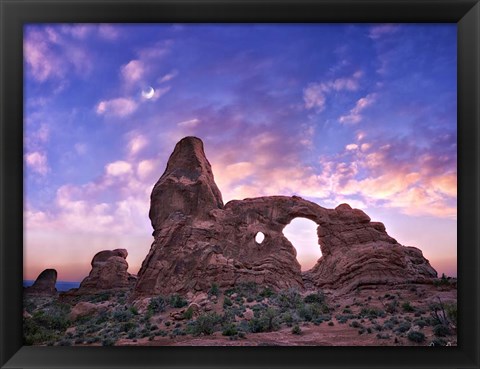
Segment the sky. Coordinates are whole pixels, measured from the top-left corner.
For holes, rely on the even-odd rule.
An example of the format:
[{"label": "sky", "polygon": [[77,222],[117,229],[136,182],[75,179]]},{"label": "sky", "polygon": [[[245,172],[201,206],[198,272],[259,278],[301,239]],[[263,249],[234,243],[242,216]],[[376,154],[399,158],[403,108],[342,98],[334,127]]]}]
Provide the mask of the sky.
[{"label": "sky", "polygon": [[[177,141],[186,136],[201,137],[224,201],[270,195],[297,195],[330,209],[344,202],[367,213],[374,221],[384,222],[388,233],[403,245],[419,247],[439,274],[457,275],[457,213],[456,24],[150,24],[146,25],[78,24],[29,24],[24,27],[24,279],[34,279],[45,268],[56,268],[62,281],[80,281],[89,273],[91,259],[97,251],[126,247],[130,272],[136,274],[154,239],[148,215],[150,191],[165,169],[166,163]],[[297,258],[305,271],[321,256],[315,233],[315,223],[297,218],[283,232],[297,249]]]}]

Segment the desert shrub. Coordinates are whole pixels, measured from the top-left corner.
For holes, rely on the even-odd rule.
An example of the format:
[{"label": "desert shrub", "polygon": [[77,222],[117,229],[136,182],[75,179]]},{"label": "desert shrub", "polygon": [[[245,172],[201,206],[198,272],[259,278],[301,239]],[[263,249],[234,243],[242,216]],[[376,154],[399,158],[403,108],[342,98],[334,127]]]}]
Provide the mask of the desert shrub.
[{"label": "desert shrub", "polygon": [[318,293],[307,294],[309,295],[305,296],[304,301],[306,303],[314,303],[321,304],[325,303],[325,296],[323,292],[321,291],[316,292]]},{"label": "desert shrub", "polygon": [[344,308],[346,309],[343,309],[342,313],[345,314],[352,314],[352,310],[348,308]]},{"label": "desert shrub", "polygon": [[431,341],[430,346],[445,346],[447,345],[447,341],[445,339],[441,338],[436,338]]},{"label": "desert shrub", "polygon": [[118,309],[113,312],[112,317],[115,321],[120,322],[127,322],[132,319],[134,315],[133,314],[130,310],[126,310]]},{"label": "desert shrub", "polygon": [[351,314],[339,314],[335,316],[335,317],[340,324],[345,324],[348,320],[353,319],[357,319],[358,317],[357,315]]},{"label": "desert shrub", "polygon": [[163,312],[165,311],[168,305],[167,300],[162,296],[158,296],[151,299],[148,306],[148,310],[153,314]]},{"label": "desert shrub", "polygon": [[238,332],[237,328],[235,324],[229,323],[231,324],[228,324],[223,328],[222,335],[227,336],[233,336],[238,334]]},{"label": "desert shrub", "polygon": [[387,333],[379,333],[375,336],[379,339],[389,339],[391,336]]},{"label": "desert shrub", "polygon": [[414,310],[415,310],[413,306],[411,306],[410,302],[407,301],[402,304],[402,308],[404,312],[414,312]]},{"label": "desert shrub", "polygon": [[167,336],[168,333],[164,330],[159,330],[155,333],[157,336],[161,336],[163,337]]},{"label": "desert shrub", "polygon": [[202,334],[206,335],[210,335],[216,330],[222,319],[221,316],[214,312],[201,315],[193,322],[187,326],[187,332],[195,336]]},{"label": "desert shrub", "polygon": [[288,288],[290,289],[280,291],[277,295],[274,302],[279,308],[283,311],[290,309],[296,309],[302,306],[304,302],[300,294],[297,290],[293,288]]},{"label": "desert shrub", "polygon": [[110,320],[110,313],[106,311],[101,311],[96,317],[93,322],[94,325],[100,325]]},{"label": "desert shrub", "polygon": [[116,339],[112,337],[107,337],[102,340],[102,346],[113,346],[115,345]]},{"label": "desert shrub", "polygon": [[267,332],[272,331],[278,329],[280,325],[278,311],[270,307],[259,311],[260,310],[254,311],[254,318],[249,321],[249,327],[251,332],[254,333],[263,332]]},{"label": "desert shrub", "polygon": [[291,333],[296,335],[300,335],[302,332],[301,327],[300,329],[299,325],[296,325],[292,328]]},{"label": "desert shrub", "polygon": [[450,331],[448,327],[444,325],[440,324],[437,324],[433,329],[433,333],[438,337],[444,337],[450,334]]},{"label": "desert shrub", "polygon": [[106,301],[110,300],[111,296],[112,296],[111,293],[107,292],[103,292],[105,293],[101,293],[93,295],[88,301],[92,302],[93,303],[97,303]]},{"label": "desert shrub", "polygon": [[120,325],[120,331],[124,332],[128,332],[134,329],[137,325],[132,321],[127,321],[129,322],[125,322]]},{"label": "desert shrub", "polygon": [[171,307],[176,308],[180,308],[185,306],[188,304],[187,300],[178,294],[174,294],[170,296],[169,303]]},{"label": "desert shrub", "polygon": [[457,324],[457,303],[455,302],[456,303],[447,304],[445,308],[447,315],[451,322],[456,326]]},{"label": "desert shrub", "polygon": [[129,309],[132,314],[135,315],[139,315],[137,308],[135,306],[131,306]]},{"label": "desert shrub", "polygon": [[447,277],[443,272],[441,278],[434,280],[434,285],[438,287],[439,286],[449,286],[450,284],[449,277]]},{"label": "desert shrub", "polygon": [[402,322],[398,325],[399,326],[395,328],[395,332],[399,333],[403,333],[407,331],[411,328],[411,323],[407,322]]},{"label": "desert shrub", "polygon": [[[320,305],[315,303],[311,304],[306,304],[302,306],[298,309],[298,314],[303,320],[308,321],[312,321],[316,319],[320,316],[325,312],[324,305]],[[327,307],[327,311],[328,313],[328,309]]]},{"label": "desert shrub", "polygon": [[334,326],[334,324],[331,320],[328,324],[330,326]]},{"label": "desert shrub", "polygon": [[360,313],[360,317],[369,318],[385,317],[385,311],[382,310],[374,307],[370,308],[366,307],[367,308],[362,308]]},{"label": "desert shrub", "polygon": [[171,321],[168,321],[168,320],[164,322],[165,326],[167,326],[167,327],[171,325]]},{"label": "desert shrub", "polygon": [[361,328],[364,326],[357,321],[355,320],[350,323],[350,327],[357,328]]},{"label": "desert shrub", "polygon": [[425,320],[421,319],[416,319],[418,320],[414,320],[413,323],[415,325],[417,325],[422,328],[428,325],[428,324]]},{"label": "desert shrub", "polygon": [[385,309],[387,313],[392,314],[396,313],[398,310],[398,299],[397,301],[394,297],[393,301],[390,302],[385,305]]},{"label": "desert shrub", "polygon": [[260,292],[259,296],[263,298],[270,298],[274,296],[275,294],[274,290],[269,287],[270,286],[265,286],[261,292]]},{"label": "desert shrub", "polygon": [[425,341],[425,337],[424,333],[417,331],[411,331],[407,333],[407,338],[411,341],[419,343]]},{"label": "desert shrub", "polygon": [[28,319],[24,319],[23,323],[24,341],[25,345],[31,345],[40,344],[52,340],[56,339],[57,336],[53,330],[44,327],[38,324],[35,320],[31,318],[26,318]]},{"label": "desert shrub", "polygon": [[187,308],[185,312],[183,313],[183,317],[188,320],[192,319],[193,315],[194,312],[192,307],[188,307],[190,308]]},{"label": "desert shrub", "polygon": [[218,285],[215,283],[213,283],[210,288],[208,292],[208,295],[211,296],[217,296],[220,294],[220,290]]},{"label": "desert shrub", "polygon": [[233,305],[233,303],[229,297],[227,296],[224,297],[223,307],[226,308]]}]

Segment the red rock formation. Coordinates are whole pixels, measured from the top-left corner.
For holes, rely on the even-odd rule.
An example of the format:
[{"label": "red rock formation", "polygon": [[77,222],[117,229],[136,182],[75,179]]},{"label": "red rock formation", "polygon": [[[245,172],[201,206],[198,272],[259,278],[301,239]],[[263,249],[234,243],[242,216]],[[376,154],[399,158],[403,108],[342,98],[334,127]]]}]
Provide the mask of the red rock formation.
[{"label": "red rock formation", "polygon": [[[296,287],[328,287],[348,290],[364,284],[393,283],[409,281],[424,281],[437,276],[419,249],[400,245],[388,235],[382,223],[374,222],[362,211],[343,204],[334,209],[327,209],[299,197],[273,196],[231,201],[223,207],[221,195],[215,183],[211,167],[205,156],[202,141],[194,137],[186,137],[179,142],[169,160],[165,172],[154,187],[151,198],[150,218],[154,229],[154,242],[139,272],[134,297],[165,293],[207,290],[214,282],[221,287],[232,286],[239,282],[252,281],[277,288]],[[285,226],[296,217],[308,218],[318,224],[318,234],[322,257],[310,271],[302,274],[295,249],[282,232]],[[266,237],[260,245],[255,240],[255,235],[261,231]]]},{"label": "red rock formation", "polygon": [[25,293],[36,295],[55,295],[57,292],[55,286],[57,278],[57,271],[54,269],[46,269],[41,272],[35,281],[33,285],[25,289]]},{"label": "red rock formation", "polygon": [[107,250],[99,252],[94,256],[91,263],[92,268],[89,274],[81,283],[77,291],[72,291],[76,294],[90,294],[114,290],[127,289],[131,287],[134,282],[134,277],[127,272],[128,264],[126,261],[128,254],[127,250],[123,249],[116,249],[114,250]]}]

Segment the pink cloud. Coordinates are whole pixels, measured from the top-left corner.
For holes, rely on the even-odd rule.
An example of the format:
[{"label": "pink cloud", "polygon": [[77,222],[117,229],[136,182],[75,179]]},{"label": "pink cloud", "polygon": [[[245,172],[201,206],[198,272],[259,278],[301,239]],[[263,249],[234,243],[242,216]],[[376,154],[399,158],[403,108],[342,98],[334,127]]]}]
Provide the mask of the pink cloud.
[{"label": "pink cloud", "polygon": [[115,162],[110,163],[105,166],[105,171],[107,175],[115,176],[119,176],[131,173],[132,171],[132,165],[129,163],[125,161],[120,160]]},{"label": "pink cloud", "polygon": [[36,151],[35,152],[31,152],[26,154],[25,157],[25,161],[28,167],[34,172],[39,174],[43,176],[47,174],[49,172],[49,168],[46,154]]},{"label": "pink cloud", "polygon": [[122,76],[128,83],[132,83],[140,81],[143,77],[145,73],[145,67],[144,63],[140,60],[131,60],[130,62],[125,65],[121,67],[121,72]]},{"label": "pink cloud", "polygon": [[124,117],[128,116],[132,114],[137,110],[138,106],[137,102],[130,98],[125,98],[121,97],[123,98],[118,98],[110,100],[101,101],[101,102],[97,104],[96,109],[97,114],[102,115],[110,115],[120,117]]},{"label": "pink cloud", "polygon": [[161,77],[158,81],[158,83],[164,83],[170,81],[175,78],[178,74],[178,71],[176,70],[174,70],[169,73]]},{"label": "pink cloud", "polygon": [[196,118],[192,119],[184,121],[177,123],[177,126],[182,127],[192,128],[198,126],[198,125],[200,122],[200,120]]},{"label": "pink cloud", "polygon": [[391,24],[382,24],[384,25],[379,25],[371,27],[369,31],[369,37],[374,40],[376,40],[386,35],[391,34],[397,32],[399,28],[397,25]]},{"label": "pink cloud", "polygon": [[147,146],[149,142],[145,135],[139,133],[133,132],[132,131],[129,135],[130,137],[127,146],[129,156],[133,156],[137,154]]},{"label": "pink cloud", "polygon": [[303,98],[306,110],[314,109],[318,112],[324,111],[327,95],[332,91],[356,91],[359,87],[359,80],[363,74],[361,71],[357,71],[350,77],[339,78],[325,82],[311,83],[303,90]]},{"label": "pink cloud", "polygon": [[98,32],[101,38],[112,41],[117,39],[119,36],[119,30],[113,26],[109,24],[100,24],[98,28]]},{"label": "pink cloud", "polygon": [[362,98],[357,101],[355,107],[350,110],[349,114],[340,117],[339,120],[340,123],[349,124],[355,124],[359,123],[362,119],[362,115],[361,114],[364,109],[373,104],[377,97],[376,93],[372,93]]}]

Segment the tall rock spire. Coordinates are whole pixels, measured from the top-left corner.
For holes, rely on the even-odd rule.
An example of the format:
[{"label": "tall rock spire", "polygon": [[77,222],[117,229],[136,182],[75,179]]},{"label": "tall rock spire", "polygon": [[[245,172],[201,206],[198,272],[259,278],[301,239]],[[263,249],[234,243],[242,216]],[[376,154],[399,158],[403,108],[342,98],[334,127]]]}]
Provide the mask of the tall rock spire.
[{"label": "tall rock spire", "polygon": [[195,137],[185,137],[176,144],[175,148],[168,161],[166,169],[154,187],[151,196],[151,205],[149,214],[154,231],[158,231],[169,217],[181,215],[198,219],[209,219],[208,213],[213,209],[219,209],[223,208],[222,196],[215,182],[211,166],[205,155],[202,141]]}]

